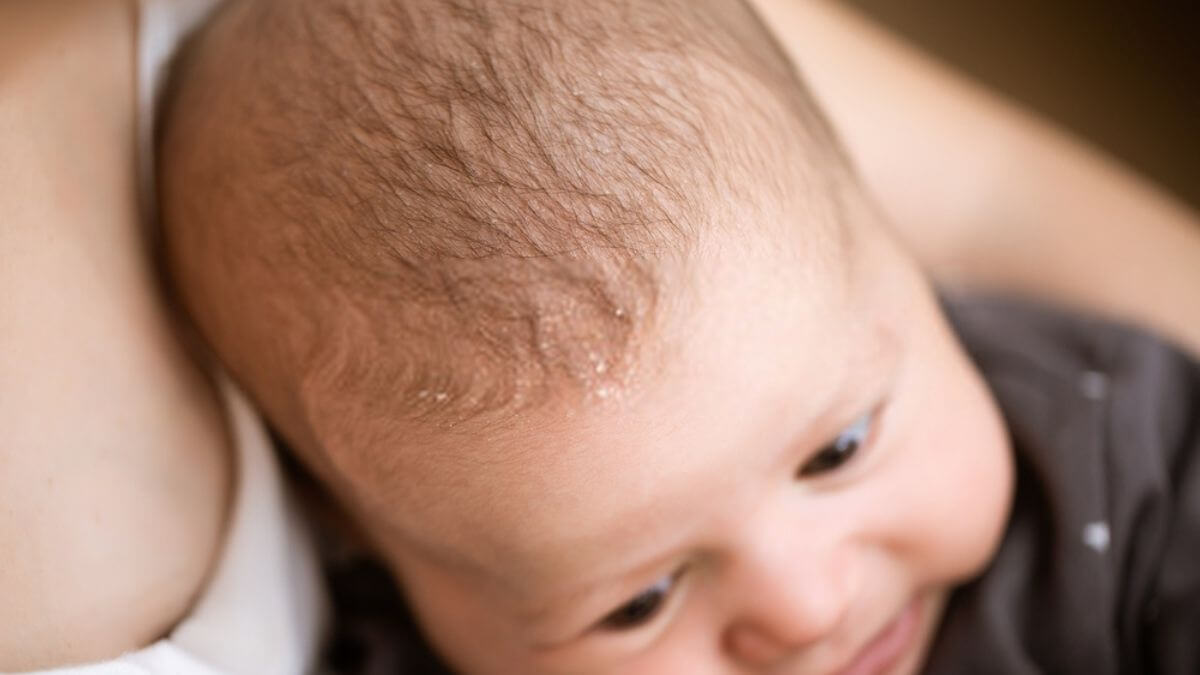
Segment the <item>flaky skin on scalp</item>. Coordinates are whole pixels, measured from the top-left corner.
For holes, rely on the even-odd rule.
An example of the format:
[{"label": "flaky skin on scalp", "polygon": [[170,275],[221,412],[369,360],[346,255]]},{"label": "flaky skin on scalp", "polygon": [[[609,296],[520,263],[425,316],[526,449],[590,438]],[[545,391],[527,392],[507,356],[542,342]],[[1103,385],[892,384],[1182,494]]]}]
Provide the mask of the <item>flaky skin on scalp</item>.
[{"label": "flaky skin on scalp", "polygon": [[726,204],[804,189],[820,200],[825,178],[841,161],[829,131],[782,54],[750,10],[730,0],[236,0],[186,47],[175,71],[160,123],[159,178],[167,266],[185,304],[212,347],[275,421],[309,417],[317,390],[361,402],[341,415],[381,414],[447,426],[538,402],[551,385],[576,384],[582,390],[625,377],[647,351],[648,338],[670,305],[665,291],[710,228],[755,228],[756,223],[736,222]]}]

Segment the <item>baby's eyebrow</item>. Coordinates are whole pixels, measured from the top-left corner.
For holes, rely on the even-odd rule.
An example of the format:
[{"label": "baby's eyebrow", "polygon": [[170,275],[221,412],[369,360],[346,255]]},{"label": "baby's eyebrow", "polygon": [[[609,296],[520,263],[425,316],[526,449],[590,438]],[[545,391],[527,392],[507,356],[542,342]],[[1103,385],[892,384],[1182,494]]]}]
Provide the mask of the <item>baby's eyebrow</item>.
[{"label": "baby's eyebrow", "polygon": [[[655,581],[652,577],[657,573],[667,573],[666,568],[673,558],[677,557],[689,537],[679,534],[690,530],[685,526],[671,528],[676,535],[645,537],[646,541],[653,542],[648,549],[629,554],[626,558],[611,565],[611,571],[600,572],[586,580],[570,584],[573,588],[538,599],[517,613],[516,619],[526,626],[538,626],[556,621],[572,609],[594,604],[601,606],[590,611],[601,612],[610,608],[593,599],[602,598],[614,608]],[[622,539],[610,534],[609,541]],[[610,550],[618,550],[621,546],[610,546]]]},{"label": "baby's eyebrow", "polygon": [[[565,593],[541,600],[536,604],[524,609],[516,615],[521,624],[536,629],[565,621],[578,622],[585,631],[590,625],[581,622],[600,618],[603,613],[618,606],[654,582],[649,571],[665,565],[671,554],[658,555],[649,562],[592,580]],[[579,636],[574,634],[543,645],[549,648]],[[563,616],[574,610],[579,611],[579,616]],[[644,584],[640,577],[646,577]],[[636,583],[630,579],[640,579]],[[588,616],[585,611],[596,616]]]},{"label": "baby's eyebrow", "polygon": [[[534,625],[553,621],[566,608],[587,604],[593,597],[605,595],[614,608],[654,582],[656,573],[668,574],[667,564],[685,548],[697,523],[702,522],[708,515],[703,511],[694,511],[696,522],[692,524],[674,522],[667,532],[647,533],[642,529],[638,538],[647,543],[640,550],[626,554],[623,559],[611,564],[612,571],[595,574],[590,580],[579,582],[571,590],[541,599],[519,613],[519,619],[523,624]],[[772,466],[785,462],[809,436],[815,419],[828,412],[827,408],[836,401],[829,401],[815,417],[799,425],[795,431],[766,461]],[[629,537],[616,529],[591,540],[587,547],[601,550],[618,550],[629,547]],[[634,511],[614,516],[613,522],[647,522]]]}]

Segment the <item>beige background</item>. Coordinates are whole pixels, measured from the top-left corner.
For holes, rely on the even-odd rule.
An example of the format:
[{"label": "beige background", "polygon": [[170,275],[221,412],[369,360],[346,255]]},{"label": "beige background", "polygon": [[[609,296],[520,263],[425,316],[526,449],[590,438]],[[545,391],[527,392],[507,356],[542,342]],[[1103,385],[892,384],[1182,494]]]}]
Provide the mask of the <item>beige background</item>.
[{"label": "beige background", "polygon": [[1154,1],[1141,3],[1109,0],[845,0],[970,75],[1019,100],[1098,145],[1200,208],[1200,18],[1200,5],[1193,0],[1180,2]]}]

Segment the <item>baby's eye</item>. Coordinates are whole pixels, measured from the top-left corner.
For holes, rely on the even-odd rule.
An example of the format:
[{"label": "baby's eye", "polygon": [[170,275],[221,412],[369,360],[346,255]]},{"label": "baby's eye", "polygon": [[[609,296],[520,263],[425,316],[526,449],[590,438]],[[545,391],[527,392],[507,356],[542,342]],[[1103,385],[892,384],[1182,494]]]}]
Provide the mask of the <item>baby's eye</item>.
[{"label": "baby's eye", "polygon": [[824,473],[836,469],[849,460],[865,442],[870,433],[874,412],[868,412],[853,423],[800,468],[797,473],[797,477],[808,477]]},{"label": "baby's eye", "polygon": [[626,603],[609,614],[600,622],[599,626],[607,630],[618,631],[630,630],[646,624],[656,616],[665,604],[677,580],[678,573],[674,573],[660,580],[634,597]]}]

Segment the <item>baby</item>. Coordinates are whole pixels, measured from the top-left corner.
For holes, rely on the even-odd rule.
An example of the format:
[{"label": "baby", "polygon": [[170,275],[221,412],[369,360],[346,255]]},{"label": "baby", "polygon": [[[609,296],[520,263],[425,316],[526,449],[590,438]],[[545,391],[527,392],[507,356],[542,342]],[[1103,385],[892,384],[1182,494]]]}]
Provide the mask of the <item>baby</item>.
[{"label": "baby", "polygon": [[[454,669],[466,673],[917,673],[1034,673],[1197,672],[1200,623],[1200,433],[1186,415],[1200,400],[1200,371],[1185,356],[1123,329],[1002,303],[964,306],[958,323],[1005,413],[956,337],[927,281],[869,205],[821,113],[753,12],[735,0],[590,1],[260,0],[231,3],[183,55],[161,129],[160,176],[168,260],[182,297],[214,349],[307,465],[327,486],[395,575],[427,638]],[[1105,404],[1141,407],[1106,431]]]}]

